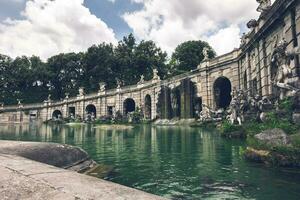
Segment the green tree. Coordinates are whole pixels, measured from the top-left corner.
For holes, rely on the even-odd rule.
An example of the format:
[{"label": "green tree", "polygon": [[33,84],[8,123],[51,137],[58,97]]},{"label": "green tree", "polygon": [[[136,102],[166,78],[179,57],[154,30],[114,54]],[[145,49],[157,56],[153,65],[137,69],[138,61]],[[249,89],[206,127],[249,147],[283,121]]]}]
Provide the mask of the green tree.
[{"label": "green tree", "polygon": [[115,77],[116,75],[114,71],[115,71],[116,62],[114,52],[114,48],[112,44],[107,44],[103,43],[97,46],[95,45],[91,47],[90,47],[84,55],[83,64],[83,85],[81,85],[85,87],[86,92],[94,92],[98,90],[99,88],[98,84],[101,82],[105,82],[110,88],[114,86],[115,86]]},{"label": "green tree", "polygon": [[200,41],[188,41],[181,44],[177,46],[174,53],[172,55],[170,63],[170,73],[171,75],[175,75],[192,70],[196,69],[197,67],[200,63],[204,59],[203,50],[205,47],[209,49],[208,54],[209,58],[214,58],[216,55],[215,51],[212,48],[207,42],[202,41],[198,40]]}]

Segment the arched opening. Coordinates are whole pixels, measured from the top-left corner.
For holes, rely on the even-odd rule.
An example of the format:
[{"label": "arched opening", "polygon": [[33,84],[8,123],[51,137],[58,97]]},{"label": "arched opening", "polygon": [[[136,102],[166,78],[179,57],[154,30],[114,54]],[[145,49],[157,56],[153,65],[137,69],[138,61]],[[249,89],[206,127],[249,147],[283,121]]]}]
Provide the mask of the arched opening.
[{"label": "arched opening", "polygon": [[216,108],[219,109],[221,108],[226,109],[230,104],[232,98],[231,95],[231,83],[229,79],[225,77],[219,77],[214,83],[214,96]]},{"label": "arched opening", "polygon": [[86,114],[90,115],[91,116],[96,117],[96,107],[92,104],[88,105],[87,104],[86,110]]},{"label": "arched opening", "polygon": [[134,112],[135,110],[136,104],[135,106],[135,101],[133,99],[129,98],[125,100],[123,106],[124,110],[124,114],[126,115],[131,112]]},{"label": "arched opening", "polygon": [[179,118],[181,113],[181,96],[180,89],[181,88],[177,87],[173,89],[172,88],[170,96],[171,100],[171,105],[172,117],[175,118]]},{"label": "arched opening", "polygon": [[247,76],[247,72],[246,71],[244,72],[243,83],[244,89],[247,90],[248,89],[247,86],[247,81],[248,83]]},{"label": "arched opening", "polygon": [[145,109],[144,107],[145,113],[145,119],[150,119],[152,118],[151,111],[152,113],[151,106],[152,106],[151,101],[151,97],[150,95],[146,95],[145,100]]},{"label": "arched opening", "polygon": [[63,116],[61,111],[59,110],[55,110],[52,114],[52,119],[61,119],[62,117]]}]

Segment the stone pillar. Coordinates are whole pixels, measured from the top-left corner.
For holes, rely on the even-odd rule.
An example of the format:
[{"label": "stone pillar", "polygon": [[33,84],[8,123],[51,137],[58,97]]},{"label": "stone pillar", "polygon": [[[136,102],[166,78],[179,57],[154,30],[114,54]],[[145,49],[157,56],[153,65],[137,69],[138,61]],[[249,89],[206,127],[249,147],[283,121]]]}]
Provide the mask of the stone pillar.
[{"label": "stone pillar", "polygon": [[166,86],[162,86],[161,97],[160,104],[161,104],[160,108],[161,116],[162,119],[171,119],[171,107],[170,92],[170,88]]},{"label": "stone pillar", "polygon": [[181,95],[180,105],[181,111],[180,110],[181,118],[184,119],[190,119],[194,117],[193,108],[194,89],[191,81],[189,80],[191,79],[185,79],[181,81],[180,91]]}]

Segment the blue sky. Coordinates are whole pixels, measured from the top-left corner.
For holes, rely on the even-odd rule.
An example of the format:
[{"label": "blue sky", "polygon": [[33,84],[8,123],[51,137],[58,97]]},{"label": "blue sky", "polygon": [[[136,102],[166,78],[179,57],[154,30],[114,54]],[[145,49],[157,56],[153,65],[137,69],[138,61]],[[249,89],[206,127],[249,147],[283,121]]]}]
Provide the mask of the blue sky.
[{"label": "blue sky", "polygon": [[245,25],[250,19],[257,18],[260,13],[256,13],[257,3],[253,0],[159,0],[0,0],[0,53],[14,57],[22,55],[37,55],[44,59],[59,53],[76,52],[85,51],[89,46],[104,42],[116,44],[118,40],[132,32],[138,40],[152,40],[160,47],[170,55],[180,43],[190,40],[205,40],[221,55],[239,47],[241,34],[247,30]]}]

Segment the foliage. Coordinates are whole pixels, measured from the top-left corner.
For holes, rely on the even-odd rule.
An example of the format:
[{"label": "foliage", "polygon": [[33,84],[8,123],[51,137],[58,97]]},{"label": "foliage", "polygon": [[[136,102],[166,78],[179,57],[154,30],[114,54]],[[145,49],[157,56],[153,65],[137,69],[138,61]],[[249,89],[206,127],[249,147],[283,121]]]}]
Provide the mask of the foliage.
[{"label": "foliage", "polygon": [[124,37],[117,46],[104,43],[90,47],[87,52],[79,53],[71,53],[55,55],[44,62],[37,56],[28,57],[24,56],[13,59],[7,56],[0,54],[0,102],[7,104],[17,104],[17,99],[21,99],[23,103],[28,103],[41,102],[47,99],[50,93],[52,100],[59,100],[64,98],[67,92],[71,96],[77,96],[79,87],[84,87],[86,93],[95,92],[99,89],[98,83],[105,81],[110,89],[116,86],[116,78],[123,80],[125,85],[136,84],[139,80],[142,73],[147,81],[152,78],[152,71],[155,67],[162,78],[166,76],[167,70],[167,54],[160,49],[153,41],[145,41],[137,42],[131,33],[128,37]]},{"label": "foliage", "polygon": [[261,132],[269,129],[273,129],[278,128],[283,130],[288,134],[293,134],[297,132],[300,128],[300,125],[294,124],[288,118],[287,116],[286,118],[280,116],[274,112],[270,112],[268,113],[267,114],[266,121],[263,122],[263,123],[255,121],[246,122],[243,126],[247,134],[248,135],[252,136]]},{"label": "foliage", "polygon": [[173,75],[179,74],[183,72],[185,72],[196,69],[197,67],[203,60],[204,59],[203,50],[205,47],[209,49],[208,54],[209,58],[214,58],[216,55],[215,51],[212,48],[207,42],[202,41],[198,40],[200,41],[188,41],[181,44],[176,47],[174,54],[173,52],[170,64],[170,74]]},{"label": "foliage", "polygon": [[293,109],[293,102],[291,98],[286,98],[282,100],[279,102],[279,109],[283,110],[287,112],[291,112]]},{"label": "foliage", "polygon": [[132,123],[137,123],[141,122],[143,118],[143,114],[140,108],[138,106],[135,111],[133,113],[132,112],[130,116],[132,120]]},{"label": "foliage", "polygon": [[238,125],[232,124],[227,120],[224,121],[223,121],[220,128],[222,134],[223,132],[223,134],[230,133],[236,131],[238,131],[243,127]]}]

